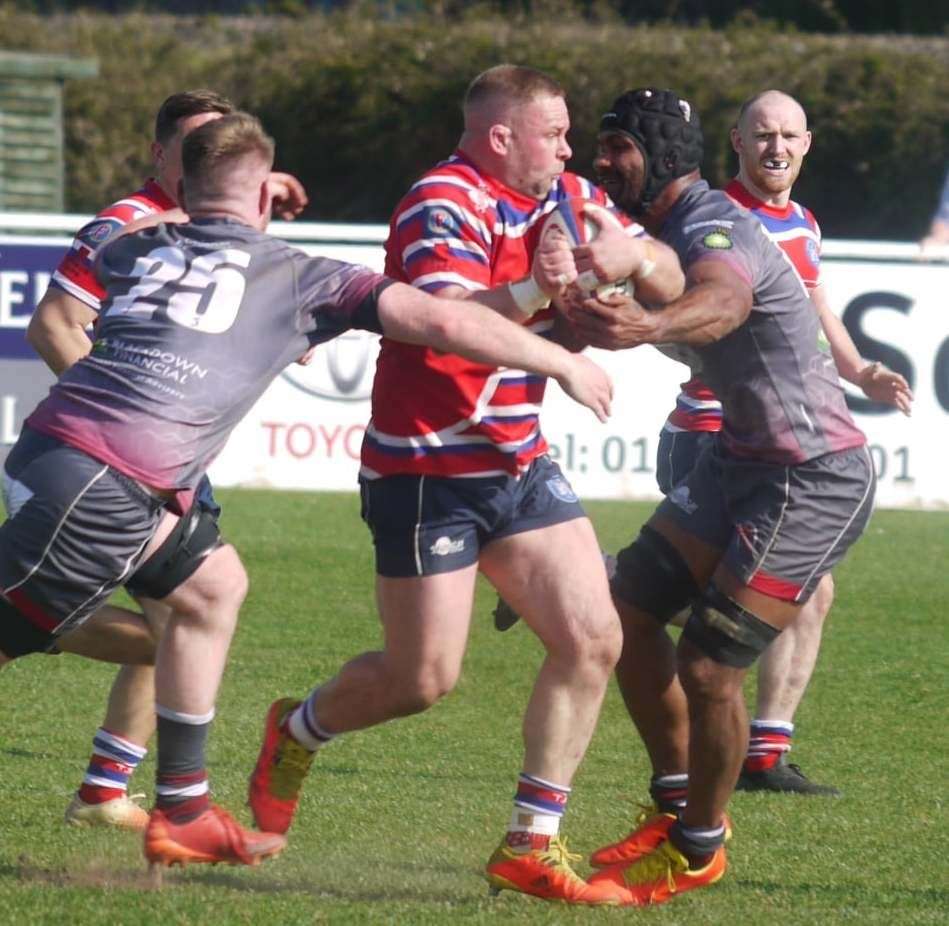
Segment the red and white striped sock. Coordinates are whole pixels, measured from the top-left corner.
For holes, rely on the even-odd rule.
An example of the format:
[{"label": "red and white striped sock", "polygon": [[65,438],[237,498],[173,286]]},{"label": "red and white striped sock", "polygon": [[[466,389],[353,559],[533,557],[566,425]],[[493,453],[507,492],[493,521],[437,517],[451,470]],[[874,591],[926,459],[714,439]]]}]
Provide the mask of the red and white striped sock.
[{"label": "red and white striped sock", "polygon": [[744,771],[751,773],[765,771],[775,766],[783,755],[790,751],[794,728],[794,724],[789,722],[755,718],[751,723],[748,750],[743,766]]},{"label": "red and white striped sock", "polygon": [[127,794],[129,778],[147,753],[146,748],[104,728],[99,728],[94,736],[93,743],[93,750],[86,772],[78,793],[81,800],[87,804],[97,804],[123,797]]}]

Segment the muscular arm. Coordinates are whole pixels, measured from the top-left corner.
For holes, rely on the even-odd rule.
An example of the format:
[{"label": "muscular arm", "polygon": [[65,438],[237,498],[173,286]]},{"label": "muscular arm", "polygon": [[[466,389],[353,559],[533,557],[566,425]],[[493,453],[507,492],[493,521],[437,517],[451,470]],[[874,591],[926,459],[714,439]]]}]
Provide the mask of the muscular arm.
[{"label": "muscular arm", "polygon": [[586,300],[579,311],[573,313],[572,317],[578,336],[594,346],[613,350],[633,347],[642,344],[678,343],[700,346],[722,339],[746,320],[751,311],[753,300],[751,287],[723,261],[703,260],[691,266],[686,276],[686,288],[684,294],[660,309],[648,311],[636,301],[624,296],[613,296],[606,300]]},{"label": "muscular arm", "polygon": [[823,286],[819,285],[811,291],[811,300],[817,312],[825,335],[830,345],[835,364],[841,377],[862,389],[868,398],[896,407],[905,414],[910,414],[913,395],[905,378],[881,364],[868,361],[861,357],[844,324],[832,311]]},{"label": "muscular arm", "polygon": [[441,351],[460,355],[476,362],[496,367],[512,367],[555,378],[569,395],[592,410],[602,422],[608,418],[612,386],[606,374],[587,358],[569,352],[562,347],[537,336],[522,326],[504,319],[496,312],[485,307],[432,296],[405,284],[394,284],[385,289],[379,297],[378,312],[385,336],[403,342],[428,346]]},{"label": "muscular arm", "polygon": [[97,317],[96,311],[77,298],[60,289],[51,287],[47,291],[31,318],[26,333],[26,339],[51,370],[58,376],[80,359],[88,354],[91,348],[91,342],[85,330]]}]

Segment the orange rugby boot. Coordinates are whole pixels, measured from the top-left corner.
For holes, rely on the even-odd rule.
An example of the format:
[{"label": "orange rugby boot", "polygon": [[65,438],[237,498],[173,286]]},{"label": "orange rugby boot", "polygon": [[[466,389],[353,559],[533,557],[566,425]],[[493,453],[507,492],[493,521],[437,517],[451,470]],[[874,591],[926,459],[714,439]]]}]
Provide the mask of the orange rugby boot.
[{"label": "orange rugby boot", "polygon": [[272,833],[287,833],[297,808],[300,790],[315,753],[308,751],[281,728],[287,716],[302,702],[286,698],[275,701],[269,709],[265,723],[264,738],[256,765],[249,782],[248,802],[258,829]]},{"label": "orange rugby boot", "polygon": [[[674,814],[659,811],[655,804],[641,806],[641,811],[635,820],[636,826],[624,839],[596,850],[590,857],[590,862],[593,867],[604,868],[620,864],[629,864],[650,853],[666,840],[670,827],[677,820]],[[725,827],[725,841],[730,840],[732,835],[731,819],[725,814],[723,820]]]},{"label": "orange rugby boot", "polygon": [[644,906],[666,902],[677,894],[716,883],[723,875],[727,867],[724,847],[719,847],[705,866],[697,869],[690,869],[688,859],[667,839],[657,849],[630,865],[616,865],[596,872],[590,879],[590,885],[611,891],[614,903],[631,906]]},{"label": "orange rugby boot", "polygon": [[278,855],[286,846],[286,839],[280,834],[260,832],[243,828],[221,807],[213,804],[196,818],[184,823],[173,823],[161,809],[154,809],[151,813],[144,840],[144,854],[152,866],[168,866],[201,863],[212,864],[223,863],[255,866],[265,859]]},{"label": "orange rugby boot", "polygon": [[634,829],[623,839],[599,849],[592,853],[590,860],[591,865],[598,868],[603,868],[619,864],[628,864],[650,853],[666,840],[670,828],[677,818],[675,814],[660,812],[655,804],[650,805],[640,805],[641,810],[636,819]]},{"label": "orange rugby boot", "polygon": [[505,889],[520,892],[548,900],[581,905],[614,905],[618,902],[612,884],[597,888],[585,881],[573,871],[569,862],[578,860],[581,856],[567,852],[565,841],[553,836],[547,849],[535,849],[525,852],[514,852],[504,841],[493,853],[486,866],[486,877],[494,895]]}]

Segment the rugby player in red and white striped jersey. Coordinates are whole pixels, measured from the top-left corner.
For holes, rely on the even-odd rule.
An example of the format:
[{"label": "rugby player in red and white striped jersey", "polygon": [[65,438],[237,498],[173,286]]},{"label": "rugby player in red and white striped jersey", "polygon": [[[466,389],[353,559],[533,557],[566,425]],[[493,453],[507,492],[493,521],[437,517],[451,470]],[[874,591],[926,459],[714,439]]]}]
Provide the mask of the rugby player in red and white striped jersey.
[{"label": "rugby player in red and white striped jersey", "polygon": [[[550,458],[537,421],[545,380],[519,370],[491,367],[421,347],[402,347],[384,339],[373,389],[372,419],[363,448],[361,478],[364,516],[374,535],[378,594],[385,649],[358,656],[302,702],[278,700],[268,715],[264,745],[251,785],[250,803],[259,827],[281,831],[290,826],[308,756],[331,737],[428,708],[453,688],[461,672],[479,567],[538,636],[547,652],[523,721],[525,755],[508,831],[486,869],[491,884],[570,903],[599,903],[601,897],[572,871],[558,833],[573,775],[587,747],[622,639],[593,529],[571,487]],[[569,118],[563,88],[546,75],[528,68],[502,64],[476,77],[464,101],[464,131],[455,154],[422,177],[394,210],[387,247],[387,274],[436,294],[481,303],[547,336],[556,324],[548,303],[577,278],[577,264],[565,239],[541,232],[544,218],[566,197],[582,195],[605,204],[604,194],[563,169],[572,152],[566,140]],[[639,276],[645,300],[662,303],[680,293],[684,277],[673,252],[634,228],[603,229],[592,245],[607,280]],[[288,756],[300,771],[293,783],[281,757]]]},{"label": "rugby player in red and white striped jersey", "polygon": [[[4,464],[3,492],[9,516],[0,526],[0,663],[67,644],[96,614],[98,608],[144,557],[166,507],[187,512],[202,475],[232,430],[283,367],[312,347],[355,327],[499,365],[515,365],[556,378],[566,392],[605,419],[610,406],[610,379],[593,363],[535,335],[484,307],[436,298],[363,267],[307,255],[263,233],[271,216],[273,143],[251,115],[232,112],[194,129],[183,142],[183,193],[190,216],[164,214],[135,221],[97,253],[96,270],[106,289],[94,350],[74,363],[29,417]],[[174,608],[156,658],[155,685],[159,740],[155,806],[146,829],[145,855],[153,865],[226,862],[252,865],[283,850],[283,833],[248,831],[211,803],[205,755],[217,691],[245,585],[235,587],[215,573],[219,546],[173,596]],[[126,655],[120,634],[112,635],[113,651],[85,651],[103,660]]]}]

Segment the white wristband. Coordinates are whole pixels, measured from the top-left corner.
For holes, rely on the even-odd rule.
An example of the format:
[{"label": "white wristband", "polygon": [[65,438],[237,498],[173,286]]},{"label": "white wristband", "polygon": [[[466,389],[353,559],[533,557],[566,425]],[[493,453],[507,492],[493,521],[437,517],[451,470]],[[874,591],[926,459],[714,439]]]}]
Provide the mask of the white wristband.
[{"label": "white wristband", "polygon": [[655,261],[647,259],[644,259],[633,274],[635,280],[642,281],[652,274],[657,265]]},{"label": "white wristband", "polygon": [[550,298],[545,295],[536,282],[531,274],[526,278],[508,283],[508,290],[519,311],[526,316],[532,315],[537,311],[550,305]]},{"label": "white wristband", "polygon": [[651,242],[647,240],[644,244],[645,253],[639,265],[633,274],[633,278],[637,281],[642,281],[652,274],[656,268],[657,264],[655,258],[655,250]]}]

